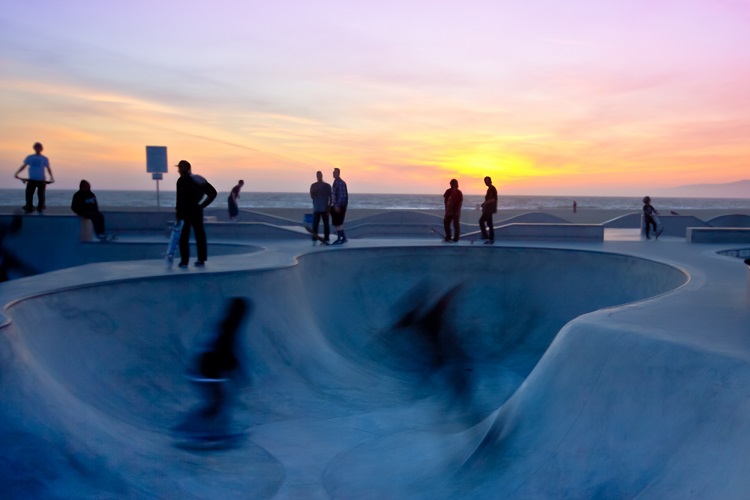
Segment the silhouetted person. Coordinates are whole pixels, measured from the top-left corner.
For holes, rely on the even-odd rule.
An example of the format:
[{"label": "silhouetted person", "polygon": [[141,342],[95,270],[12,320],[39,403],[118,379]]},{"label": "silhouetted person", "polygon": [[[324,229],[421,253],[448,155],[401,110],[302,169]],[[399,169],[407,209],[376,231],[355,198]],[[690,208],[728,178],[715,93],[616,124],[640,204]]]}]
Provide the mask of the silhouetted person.
[{"label": "silhouetted person", "polygon": [[[323,175],[321,171],[316,172],[317,181],[310,186],[310,194],[313,204],[313,221],[312,230],[314,235],[318,235],[319,225],[321,218],[324,226],[324,238],[327,243],[330,239],[330,233],[329,214],[331,206],[332,194],[332,189],[330,184],[323,182]],[[314,236],[313,241],[317,240]]]},{"label": "silhouetted person", "polygon": [[651,200],[649,196],[647,196],[642,199],[644,205],[643,208],[645,229],[646,239],[650,239],[650,230],[652,227],[656,238],[660,236],[661,232],[662,231],[658,230],[657,219],[658,212],[651,204]]},{"label": "silhouetted person", "polygon": [[[451,187],[444,192],[444,201],[445,211],[444,220],[445,242],[458,242],[460,234],[460,220],[463,198],[462,192],[458,188],[459,185],[457,179],[451,179],[450,184]],[[451,237],[451,224],[453,227],[453,234]]]},{"label": "silhouetted person", "polygon": [[340,169],[336,167],[333,171],[334,181],[332,187],[332,222],[337,232],[337,240],[332,244],[336,245],[348,242],[344,230],[344,222],[348,204],[348,191],[346,183],[340,177]]},{"label": "silhouetted person", "polygon": [[10,224],[0,226],[0,283],[9,280],[8,271],[11,269],[22,271],[22,275],[28,275],[35,274],[34,270],[25,265],[11,252],[5,247],[4,242],[7,236],[19,233],[22,227],[23,221],[21,215],[15,214],[12,218]]},{"label": "silhouetted person", "polygon": [[493,214],[497,212],[497,190],[492,184],[492,179],[488,176],[484,178],[485,185],[488,187],[485,197],[485,201],[481,204],[482,214],[479,220],[479,224],[482,236],[486,244],[490,244],[494,243],[494,233]]},{"label": "silhouetted person", "polygon": [[107,239],[105,228],[104,216],[99,210],[96,197],[91,190],[90,182],[81,179],[79,186],[79,190],[73,196],[71,206],[71,210],[80,217],[91,220],[93,224],[96,235],[101,241]]},{"label": "silhouetted person", "polygon": [[576,213],[577,211],[577,203],[574,199],[573,204],[573,212]]},{"label": "silhouetted person", "polygon": [[239,214],[238,204],[238,200],[240,196],[240,191],[244,185],[244,180],[239,180],[237,185],[233,187],[228,198],[228,207],[229,217],[232,222],[236,221]]},{"label": "silhouetted person", "polygon": [[239,349],[238,342],[240,328],[251,309],[251,304],[248,299],[241,297],[234,297],[230,301],[224,318],[220,325],[218,334],[204,353],[200,355],[198,366],[198,372],[206,389],[206,403],[202,412],[203,416],[209,417],[217,415],[223,408],[226,400],[225,387],[227,381],[239,367],[240,363],[237,354]]},{"label": "silhouetted person", "polygon": [[[33,200],[35,190],[38,198],[38,203],[36,209],[41,214],[46,208],[46,184],[55,182],[48,158],[41,154],[43,147],[41,143],[36,142],[33,146],[35,153],[26,157],[22,166],[18,169],[14,175],[16,178],[21,180],[26,184],[24,212],[31,213],[34,211]],[[22,179],[19,175],[28,166],[28,179]],[[49,181],[46,180],[45,171],[49,172]]]},{"label": "silhouetted person", "polygon": [[207,258],[207,242],[203,218],[203,210],[217,197],[217,191],[206,179],[199,175],[191,174],[191,164],[182,159],[177,165],[180,175],[176,185],[177,189],[176,196],[176,217],[178,221],[182,220],[183,224],[180,237],[180,250],[181,260],[179,266],[184,268],[188,266],[190,251],[190,231],[192,226],[194,231],[198,256],[195,266],[203,267]]}]

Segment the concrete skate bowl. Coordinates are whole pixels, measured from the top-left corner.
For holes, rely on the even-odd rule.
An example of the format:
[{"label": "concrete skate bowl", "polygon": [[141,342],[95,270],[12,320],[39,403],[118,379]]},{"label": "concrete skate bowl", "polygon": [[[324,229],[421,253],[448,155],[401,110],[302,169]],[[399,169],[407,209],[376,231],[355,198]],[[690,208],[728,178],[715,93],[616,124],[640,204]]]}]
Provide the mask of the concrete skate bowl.
[{"label": "concrete skate bowl", "polygon": [[[521,385],[565,323],[587,312],[649,298],[678,288],[688,280],[683,272],[667,265],[628,256],[591,252],[530,248],[429,248],[352,249],[311,253],[300,257],[296,265],[268,270],[174,275],[98,284],[29,297],[5,307],[10,320],[0,335],[1,425],[0,489],[16,497],[92,497],[145,496],[193,498],[217,497],[328,496],[335,497],[424,494],[431,488],[455,488],[450,475],[474,453],[502,405]],[[176,447],[170,430],[201,402],[184,374],[199,349],[216,330],[229,296],[249,296],[255,308],[242,333],[243,380],[237,383],[231,422],[250,428],[249,438],[232,449],[201,453]],[[410,471],[385,478],[384,471]]]}]

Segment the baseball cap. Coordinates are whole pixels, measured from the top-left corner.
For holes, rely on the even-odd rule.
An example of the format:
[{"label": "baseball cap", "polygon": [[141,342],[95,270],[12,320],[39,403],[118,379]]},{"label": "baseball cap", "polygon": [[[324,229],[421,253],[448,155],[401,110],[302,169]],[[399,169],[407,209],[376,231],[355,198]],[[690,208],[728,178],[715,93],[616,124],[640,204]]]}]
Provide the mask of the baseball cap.
[{"label": "baseball cap", "polygon": [[181,160],[177,165],[173,165],[177,167],[182,167],[191,168],[191,164],[187,161],[185,160]]}]

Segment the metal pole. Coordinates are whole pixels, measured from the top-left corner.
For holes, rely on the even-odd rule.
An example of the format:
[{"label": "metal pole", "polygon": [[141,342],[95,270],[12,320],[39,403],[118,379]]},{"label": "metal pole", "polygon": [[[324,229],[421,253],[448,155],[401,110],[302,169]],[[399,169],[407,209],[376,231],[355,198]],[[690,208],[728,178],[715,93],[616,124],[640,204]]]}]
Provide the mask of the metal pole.
[{"label": "metal pole", "polygon": [[157,211],[160,211],[160,204],[159,185],[159,179],[156,179],[157,195]]}]

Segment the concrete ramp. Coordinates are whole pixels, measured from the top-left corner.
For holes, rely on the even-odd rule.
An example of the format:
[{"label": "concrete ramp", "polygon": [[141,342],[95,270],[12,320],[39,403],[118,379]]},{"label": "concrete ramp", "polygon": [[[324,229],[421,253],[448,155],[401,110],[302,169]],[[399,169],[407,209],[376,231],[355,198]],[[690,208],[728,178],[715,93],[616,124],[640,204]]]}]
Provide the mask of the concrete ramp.
[{"label": "concrete ramp", "polygon": [[[593,438],[565,436],[593,393],[604,399],[609,392],[596,386],[611,344],[638,346],[638,341],[593,325],[555,341],[557,334],[569,321],[585,313],[662,294],[685,284],[686,275],[673,267],[633,257],[595,252],[533,248],[393,247],[311,253],[300,257],[296,265],[268,270],[181,274],[105,283],[37,294],[6,306],[11,322],[0,331],[0,442],[5,443],[0,470],[0,489],[14,497],[157,497],[206,498],[449,496],[474,489],[483,497],[513,470],[519,471],[500,491],[548,492],[548,480],[571,484],[570,495],[581,496],[565,468],[556,471],[547,460],[560,442],[574,455],[578,446],[608,446]],[[233,423],[249,429],[249,437],[233,449],[199,453],[176,446],[171,431],[200,401],[185,375],[197,352],[216,331],[227,300],[235,295],[251,298],[255,308],[242,333],[242,378],[234,383]],[[579,430],[595,425],[596,413],[579,421]],[[621,492],[637,491],[624,483]],[[631,481],[649,482],[642,474]],[[626,357],[616,367],[627,369]],[[625,377],[618,391],[628,389]]]}]

